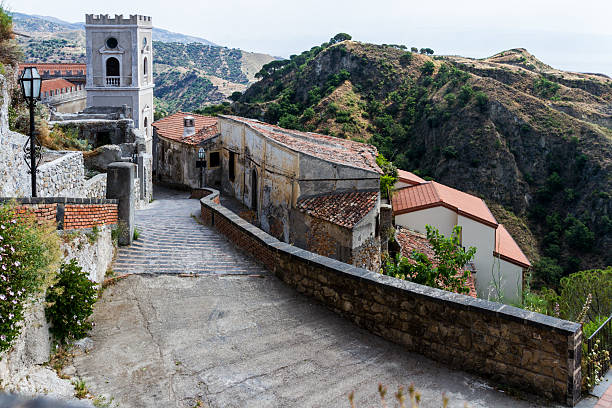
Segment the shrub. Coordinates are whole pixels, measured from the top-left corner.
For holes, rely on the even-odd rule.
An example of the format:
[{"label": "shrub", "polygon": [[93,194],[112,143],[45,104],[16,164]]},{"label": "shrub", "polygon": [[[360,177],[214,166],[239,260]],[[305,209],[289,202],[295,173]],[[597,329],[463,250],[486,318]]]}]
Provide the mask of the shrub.
[{"label": "shrub", "polygon": [[594,233],[581,221],[573,217],[568,217],[565,222],[569,225],[565,233],[565,237],[570,246],[574,248],[589,251],[591,250],[595,239]]},{"label": "shrub", "polygon": [[388,193],[393,190],[394,185],[397,181],[398,177],[398,173],[397,169],[392,162],[388,161],[382,154],[379,154],[376,159],[376,163],[381,169],[384,173],[380,179],[380,188],[381,194],[383,198],[390,198]]},{"label": "shrub", "polygon": [[481,112],[485,112],[488,106],[488,97],[484,92],[480,91],[479,91],[475,93],[476,104],[479,109]]},{"label": "shrub", "polygon": [[399,61],[402,66],[405,66],[410,65],[411,62],[413,57],[412,52],[407,52],[401,55]]},{"label": "shrub", "polygon": [[449,146],[444,147],[442,151],[445,158],[449,159],[456,158],[458,155],[457,149],[453,145],[449,145]]},{"label": "shrub", "polygon": [[544,284],[556,286],[558,283],[563,273],[563,268],[559,265],[555,259],[546,257],[542,257],[539,261],[534,264],[534,277]]},{"label": "shrub", "polygon": [[92,326],[88,319],[93,312],[93,307],[97,297],[95,283],[89,280],[87,275],[73,258],[69,263],[62,263],[60,270],[58,283],[48,291],[46,299],[48,306],[46,310],[46,315],[52,325],[50,330],[59,344],[63,344],[71,340],[77,340],[86,336]]},{"label": "shrub", "polygon": [[557,96],[557,93],[560,88],[560,85],[547,79],[543,77],[539,77],[541,78],[535,79],[533,84],[533,88],[536,94],[543,97],[552,99],[553,97]]},{"label": "shrub", "polygon": [[455,104],[456,100],[456,95],[453,93],[449,93],[445,95],[444,98],[449,106],[453,106]]},{"label": "shrub", "polygon": [[398,255],[395,262],[387,257],[381,270],[383,274],[425,285],[464,294],[469,293],[469,288],[466,283],[471,272],[462,269],[474,256],[477,248],[471,247],[466,250],[460,244],[461,226],[455,226],[450,239],[443,236],[436,228],[426,225],[427,238],[434,251],[434,261],[430,260],[425,254],[414,251],[409,259]]},{"label": "shrub", "polygon": [[59,239],[55,231],[55,226],[50,224],[39,224],[33,215],[25,214],[17,215],[13,205],[1,205],[0,210],[0,352],[9,349],[13,341],[19,336],[21,329],[19,322],[23,319],[24,304],[27,299],[44,292],[49,285],[53,283],[60,257],[59,244]]},{"label": "shrub", "polygon": [[461,105],[461,106],[465,106],[470,100],[472,97],[474,93],[473,88],[472,90],[471,86],[466,84],[462,86],[459,94],[458,99]]},{"label": "shrub", "polygon": [[435,69],[435,66],[433,62],[432,61],[428,61],[422,66],[421,70],[422,74],[426,76],[431,76],[433,73]]}]

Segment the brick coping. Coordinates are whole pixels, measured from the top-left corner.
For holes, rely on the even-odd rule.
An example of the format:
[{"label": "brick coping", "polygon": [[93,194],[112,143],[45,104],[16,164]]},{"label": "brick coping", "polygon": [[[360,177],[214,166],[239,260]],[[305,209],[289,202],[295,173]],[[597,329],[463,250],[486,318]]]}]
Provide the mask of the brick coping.
[{"label": "brick coping", "polygon": [[18,204],[53,204],[57,203],[70,204],[118,204],[118,199],[83,198],[73,197],[0,197],[0,203],[12,202],[13,201]]},{"label": "brick coping", "polygon": [[289,244],[282,242],[249,223],[225,207],[213,201],[219,195],[219,191],[208,187],[203,189],[211,192],[200,200],[201,204],[218,212],[247,233],[275,251],[279,251],[298,258],[305,262],[315,264],[332,272],[343,275],[349,275],[355,279],[368,281],[373,284],[402,293],[406,291],[417,296],[441,303],[450,303],[459,308],[476,311],[513,321],[558,332],[567,335],[573,335],[582,329],[580,324],[572,322],[507,305],[426,286],[380,274],[307,251]]}]

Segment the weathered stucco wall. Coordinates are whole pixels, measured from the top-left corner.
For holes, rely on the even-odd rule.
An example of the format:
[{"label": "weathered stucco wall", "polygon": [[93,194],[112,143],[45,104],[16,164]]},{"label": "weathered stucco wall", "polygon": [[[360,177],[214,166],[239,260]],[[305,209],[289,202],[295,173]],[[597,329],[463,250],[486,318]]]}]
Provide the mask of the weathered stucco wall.
[{"label": "weathered stucco wall", "polygon": [[582,330],[579,324],[480,299],[424,286],[375,273],[308,252],[281,242],[245,221],[218,203],[218,192],[214,192],[201,200],[202,220],[216,229],[236,245],[259,261],[286,283],[305,295],[313,297],[337,313],[384,338],[450,366],[484,375],[490,381],[531,392],[572,406],[580,399]]},{"label": "weathered stucco wall", "polygon": [[216,142],[212,142],[206,143],[203,147],[206,151],[206,157],[207,169],[202,169],[196,168],[196,160],[198,160],[198,151],[200,146],[177,142],[166,139],[156,134],[155,153],[155,179],[163,184],[180,186],[190,188],[200,188],[200,173],[202,176],[202,186],[220,186],[221,174],[221,166],[211,167],[210,152],[217,152],[221,155],[220,148]]},{"label": "weathered stucco wall", "polygon": [[424,234],[426,234],[426,225],[431,225],[438,228],[439,232],[447,237],[451,235],[453,227],[457,224],[457,213],[447,208],[440,206],[437,207],[429,208],[402,214],[395,215],[395,225],[402,226]]}]

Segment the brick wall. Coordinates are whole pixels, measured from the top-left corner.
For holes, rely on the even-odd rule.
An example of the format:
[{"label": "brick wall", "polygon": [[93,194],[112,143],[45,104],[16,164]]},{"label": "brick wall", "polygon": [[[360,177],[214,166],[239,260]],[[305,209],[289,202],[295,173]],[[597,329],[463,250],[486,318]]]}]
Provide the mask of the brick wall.
[{"label": "brick wall", "polygon": [[201,200],[202,221],[206,224],[212,226],[243,250],[258,260],[283,281],[301,293],[313,297],[335,312],[346,317],[362,327],[384,338],[450,366],[479,374],[496,383],[533,393],[573,406],[580,398],[582,332],[579,324],[488,301],[424,286],[375,273],[306,251],[279,241],[245,221],[218,203],[218,192],[211,189],[211,194]]},{"label": "brick wall", "polygon": [[72,198],[54,197],[49,198],[45,197],[41,197],[33,198],[29,197],[27,198],[0,198],[0,203],[7,202],[15,202],[16,206],[16,210],[18,214],[33,213],[37,219],[56,222],[58,229],[65,230],[91,228],[95,226],[110,225],[117,224],[118,220],[118,200],[102,199]]}]

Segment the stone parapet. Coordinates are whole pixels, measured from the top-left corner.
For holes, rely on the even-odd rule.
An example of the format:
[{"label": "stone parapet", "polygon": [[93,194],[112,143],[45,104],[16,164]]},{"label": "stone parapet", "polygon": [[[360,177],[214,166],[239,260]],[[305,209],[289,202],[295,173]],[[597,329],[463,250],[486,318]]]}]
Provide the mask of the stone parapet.
[{"label": "stone parapet", "polygon": [[287,284],[304,294],[316,299],[338,314],[342,315],[364,328],[411,351],[419,353],[453,367],[476,373],[506,387],[513,387],[573,406],[580,398],[582,330],[579,324],[527,311],[514,307],[437,289],[382,275],[309,252],[279,241],[219,204],[219,191],[208,189],[211,194],[201,199],[201,212],[203,223],[215,228],[237,246],[260,262]]}]

